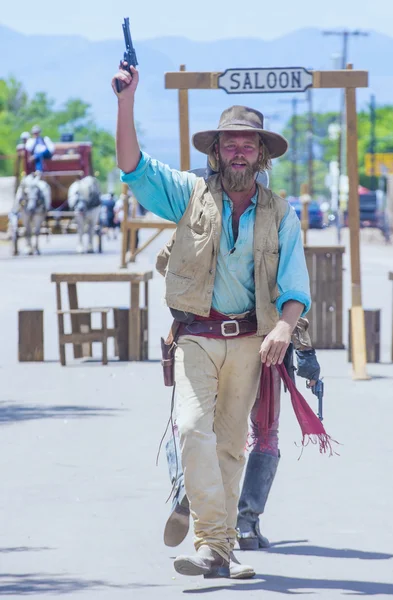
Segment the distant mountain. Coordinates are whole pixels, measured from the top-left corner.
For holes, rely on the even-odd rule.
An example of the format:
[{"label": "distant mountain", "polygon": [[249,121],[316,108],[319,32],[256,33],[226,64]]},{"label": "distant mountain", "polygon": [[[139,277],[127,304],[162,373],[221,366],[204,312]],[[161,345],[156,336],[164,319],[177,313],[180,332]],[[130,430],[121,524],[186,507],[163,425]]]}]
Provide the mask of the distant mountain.
[{"label": "distant mountain", "polygon": [[[206,42],[199,42],[180,37],[165,37],[135,42],[141,76],[135,112],[144,129],[146,149],[176,167],[178,163],[178,130],[177,91],[164,89],[164,72],[179,70],[179,64],[186,64],[187,70],[216,71],[239,67],[257,67],[302,66],[315,69],[332,69],[332,54],[340,53],[340,39],[324,36],[319,30],[310,28],[298,30],[275,40],[241,38]],[[94,114],[101,125],[114,131],[116,114],[116,101],[109,83],[123,52],[123,40],[93,42],[79,36],[29,36],[18,33],[0,25],[0,77],[11,75],[22,81],[28,92],[47,91],[59,104],[71,97],[79,97],[92,104]],[[269,94],[248,96],[242,95],[229,96],[224,91],[190,91],[191,132],[216,125],[221,110],[231,104],[251,104],[272,118],[268,120],[269,128],[280,130],[289,115],[288,95]],[[368,102],[371,93],[375,93],[378,103],[393,102],[393,38],[372,31],[368,38],[355,38],[350,40],[349,55],[355,68],[370,70],[370,88],[358,91],[359,107]],[[335,90],[315,90],[314,107],[316,111],[335,110],[339,107],[339,92]],[[200,156],[192,154],[194,166],[200,166]]]}]

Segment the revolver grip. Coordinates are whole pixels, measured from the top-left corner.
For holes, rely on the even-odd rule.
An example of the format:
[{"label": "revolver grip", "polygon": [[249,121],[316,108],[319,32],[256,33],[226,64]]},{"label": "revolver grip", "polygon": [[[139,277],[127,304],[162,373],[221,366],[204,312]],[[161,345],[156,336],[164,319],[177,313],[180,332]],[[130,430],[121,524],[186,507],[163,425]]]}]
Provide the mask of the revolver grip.
[{"label": "revolver grip", "polygon": [[124,88],[124,84],[118,79],[115,80],[116,89],[117,93],[121,93],[121,92]]},{"label": "revolver grip", "polygon": [[[117,79],[115,80],[116,84],[116,89],[117,93],[121,93],[121,92],[126,86],[121,80]],[[124,65],[125,59],[123,59],[120,63],[119,67],[120,69],[128,72],[131,73],[131,71],[129,65],[127,67]]]}]

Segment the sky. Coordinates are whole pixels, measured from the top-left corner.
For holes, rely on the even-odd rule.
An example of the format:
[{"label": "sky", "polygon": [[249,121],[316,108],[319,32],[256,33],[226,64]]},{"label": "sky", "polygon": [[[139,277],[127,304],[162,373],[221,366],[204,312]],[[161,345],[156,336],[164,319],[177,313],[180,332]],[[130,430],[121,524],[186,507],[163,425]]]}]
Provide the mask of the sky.
[{"label": "sky", "polygon": [[124,16],[129,16],[133,39],[140,40],[168,35],[182,36],[196,40],[210,40],[246,36],[270,39],[279,37],[289,32],[303,27],[364,29],[373,30],[392,35],[393,0],[375,0],[371,3],[354,0],[331,0],[327,3],[320,0],[287,0],[264,2],[260,0],[249,0],[243,3],[238,0],[152,0],[143,1],[117,0],[67,0],[60,2],[49,0],[8,2],[1,0],[0,23],[24,34],[78,34],[93,40],[114,39],[122,37],[121,24]]}]

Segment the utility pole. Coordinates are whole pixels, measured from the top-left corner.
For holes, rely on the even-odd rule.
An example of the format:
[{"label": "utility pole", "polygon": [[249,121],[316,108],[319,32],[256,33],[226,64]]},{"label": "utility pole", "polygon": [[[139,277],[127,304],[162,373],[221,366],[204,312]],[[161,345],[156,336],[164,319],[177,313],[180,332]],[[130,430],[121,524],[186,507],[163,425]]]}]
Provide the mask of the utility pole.
[{"label": "utility pole", "polygon": [[[346,103],[345,90],[342,90],[340,100],[340,127],[338,137],[338,150],[337,154],[338,170],[338,205],[336,217],[337,227],[338,243],[341,244],[341,237],[343,198],[341,194],[343,190],[343,180],[342,176],[346,175],[347,170],[346,165],[346,122],[345,107]],[[342,37],[341,69],[343,70],[347,68],[348,51],[349,37],[369,36],[367,32],[359,30],[349,30],[345,29],[341,31],[333,30],[323,31],[323,35],[338,36]]]},{"label": "utility pole", "polygon": [[298,122],[297,124],[298,112],[297,108],[299,102],[303,102],[306,100],[295,97],[290,100],[281,100],[280,103],[291,103],[292,108],[291,131],[290,156],[291,164],[291,195],[295,197],[297,196],[298,186],[298,143],[297,145],[298,137]]},{"label": "utility pole", "polygon": [[292,196],[296,196],[297,188],[297,137],[298,133],[297,128],[297,98],[292,98],[292,131],[291,146],[292,168]]},{"label": "utility pole", "polygon": [[[346,162],[345,158],[346,152],[345,125],[345,91],[342,91],[341,95],[340,110],[340,124],[339,145],[338,152],[339,174],[344,176],[346,173]],[[346,69],[348,60],[348,46],[350,37],[369,36],[367,32],[359,30],[345,30],[340,31],[332,30],[323,31],[323,35],[329,35],[340,36],[342,40],[341,67],[342,70]]]}]

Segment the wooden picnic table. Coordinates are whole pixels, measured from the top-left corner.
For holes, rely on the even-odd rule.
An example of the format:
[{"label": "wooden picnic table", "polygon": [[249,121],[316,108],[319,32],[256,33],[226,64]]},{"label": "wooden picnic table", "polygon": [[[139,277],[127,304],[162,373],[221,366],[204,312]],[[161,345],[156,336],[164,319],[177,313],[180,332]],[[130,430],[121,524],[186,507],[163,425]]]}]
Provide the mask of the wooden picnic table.
[{"label": "wooden picnic table", "polygon": [[[141,310],[139,305],[140,291],[140,285],[144,283],[144,305],[142,307],[146,314],[146,321],[148,318],[148,282],[153,276],[152,270],[138,273],[120,272],[98,273],[53,273],[50,280],[56,284],[56,297],[57,311],[62,311],[62,305],[61,284],[65,283],[67,286],[69,307],[71,311],[79,309],[77,291],[77,284],[84,283],[116,283],[125,282],[130,284],[129,328],[128,329],[128,359],[131,361],[138,361],[142,360],[142,354],[140,341],[141,335]],[[82,314],[71,313],[71,318],[72,332],[79,334],[81,331],[81,325],[88,325],[89,314],[84,315]],[[82,344],[74,344],[74,358],[82,358],[83,355]]]}]

